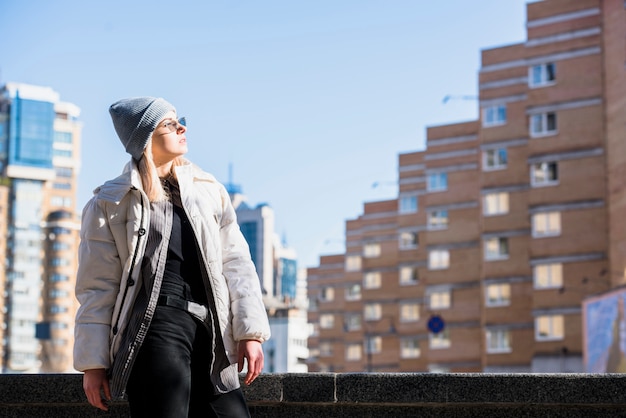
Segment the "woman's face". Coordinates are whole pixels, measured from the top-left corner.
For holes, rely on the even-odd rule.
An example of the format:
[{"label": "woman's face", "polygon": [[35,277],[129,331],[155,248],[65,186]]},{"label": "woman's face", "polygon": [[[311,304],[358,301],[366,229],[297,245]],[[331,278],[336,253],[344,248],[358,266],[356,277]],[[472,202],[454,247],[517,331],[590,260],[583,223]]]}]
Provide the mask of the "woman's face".
[{"label": "woman's face", "polygon": [[171,161],[178,157],[188,153],[188,148],[185,134],[186,132],[186,127],[179,123],[175,112],[172,111],[167,113],[157,126],[152,135],[152,154],[155,164],[160,165]]}]

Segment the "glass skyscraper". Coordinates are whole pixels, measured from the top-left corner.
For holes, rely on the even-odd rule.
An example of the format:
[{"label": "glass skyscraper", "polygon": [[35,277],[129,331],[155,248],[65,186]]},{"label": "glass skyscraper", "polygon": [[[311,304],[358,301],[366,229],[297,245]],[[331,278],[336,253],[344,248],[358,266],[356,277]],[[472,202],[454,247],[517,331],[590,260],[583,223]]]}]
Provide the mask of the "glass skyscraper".
[{"label": "glass skyscraper", "polygon": [[[2,348],[2,372],[70,371],[71,359],[53,366],[46,360],[50,358],[50,346],[62,350],[72,350],[72,323],[69,319],[75,310],[70,281],[74,274],[68,274],[68,283],[51,286],[51,280],[57,277],[49,272],[59,264],[71,269],[76,267],[77,224],[75,214],[76,177],[80,159],[78,148],[81,127],[78,121],[79,109],[72,104],[60,102],[58,93],[50,88],[16,83],[8,83],[0,89],[0,186],[4,193],[0,193],[1,221],[6,225],[6,251],[0,256],[5,258],[0,276],[4,296]],[[45,242],[56,239],[47,230],[48,214],[59,210],[67,211],[73,219],[67,229],[75,236],[65,244],[69,250],[62,262],[58,257],[48,260]],[[59,303],[50,303],[50,299],[60,299]],[[65,319],[56,314],[65,314]]]}]

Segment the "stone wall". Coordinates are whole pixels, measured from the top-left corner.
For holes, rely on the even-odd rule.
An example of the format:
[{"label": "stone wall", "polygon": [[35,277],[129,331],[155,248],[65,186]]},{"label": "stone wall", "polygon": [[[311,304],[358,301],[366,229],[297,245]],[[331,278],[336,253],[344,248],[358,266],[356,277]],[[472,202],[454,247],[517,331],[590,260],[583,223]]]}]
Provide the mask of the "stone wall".
[{"label": "stone wall", "polygon": [[[262,374],[253,385],[244,388],[253,417],[291,418],[370,417],[566,417],[626,417],[626,374],[464,374],[392,373],[352,374],[310,373],[306,374]],[[100,411],[87,404],[82,389],[82,377],[78,374],[50,375],[0,375],[0,417],[128,417],[128,408],[125,402],[114,402],[108,413]]]}]

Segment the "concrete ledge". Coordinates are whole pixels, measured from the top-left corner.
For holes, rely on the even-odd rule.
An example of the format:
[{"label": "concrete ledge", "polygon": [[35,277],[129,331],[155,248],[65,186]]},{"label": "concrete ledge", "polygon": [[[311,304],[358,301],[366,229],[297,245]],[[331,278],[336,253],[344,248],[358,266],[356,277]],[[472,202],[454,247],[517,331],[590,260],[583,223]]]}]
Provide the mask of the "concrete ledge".
[{"label": "concrete ledge", "polygon": [[[312,373],[308,374],[264,374],[251,386],[243,388],[253,417],[320,417],[320,413],[326,417],[509,417],[587,417],[591,416],[626,417],[626,375],[618,374],[488,374],[370,373],[354,374]],[[108,413],[97,410],[86,403],[82,388],[82,375],[78,374],[24,375],[0,375],[0,417],[128,417],[128,407],[125,401],[113,403]]]}]

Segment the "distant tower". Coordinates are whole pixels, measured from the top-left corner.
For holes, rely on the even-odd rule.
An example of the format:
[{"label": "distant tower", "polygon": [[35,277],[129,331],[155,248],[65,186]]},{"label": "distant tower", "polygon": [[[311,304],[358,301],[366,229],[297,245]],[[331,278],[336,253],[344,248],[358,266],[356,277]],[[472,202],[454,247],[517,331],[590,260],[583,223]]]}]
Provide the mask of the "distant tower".
[{"label": "distant tower", "polygon": [[[80,110],[73,104],[61,102],[58,94],[50,88],[17,83],[8,83],[0,89],[0,222],[6,226],[6,250],[0,255],[6,280],[4,284],[4,307],[2,349],[2,368],[4,372],[38,372],[42,367],[50,371],[69,371],[65,362],[60,370],[42,360],[40,339],[49,339],[60,350],[68,350],[70,357],[73,343],[73,316],[76,304],[72,294],[78,239],[77,227],[67,229],[69,237],[56,245],[65,249],[64,257],[45,258],[45,222],[52,211],[63,210],[73,215],[76,211],[76,188],[80,157],[79,149],[81,125],[78,121]],[[63,315],[48,323],[43,323],[44,307]],[[65,266],[68,274],[47,276],[49,266]],[[56,286],[54,292],[46,293],[51,281],[68,282],[63,286]],[[58,330],[51,334],[50,329]]]}]

